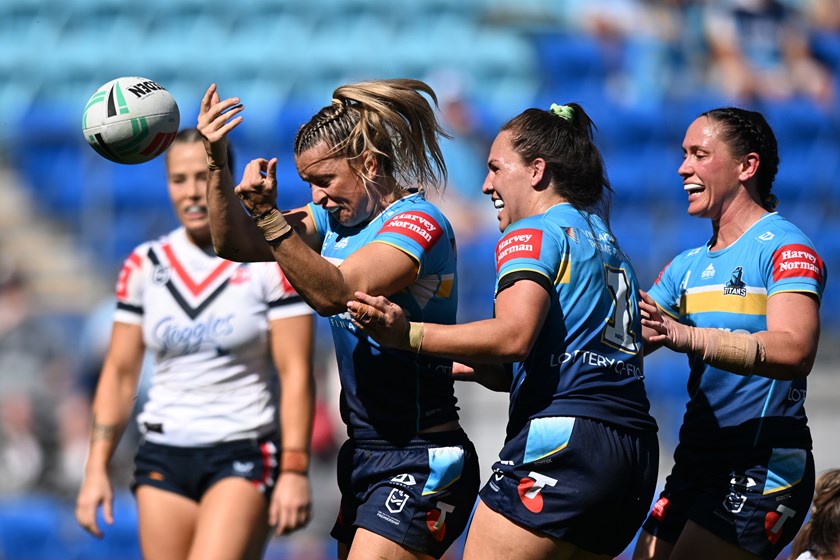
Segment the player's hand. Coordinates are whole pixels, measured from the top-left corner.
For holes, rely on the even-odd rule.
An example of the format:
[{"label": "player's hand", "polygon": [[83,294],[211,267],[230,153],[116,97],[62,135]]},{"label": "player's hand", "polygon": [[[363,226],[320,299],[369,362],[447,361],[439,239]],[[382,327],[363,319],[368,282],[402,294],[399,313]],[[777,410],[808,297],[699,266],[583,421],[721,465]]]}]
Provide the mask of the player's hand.
[{"label": "player's hand", "polygon": [[259,216],[269,211],[277,205],[277,182],[276,177],[277,157],[270,160],[260,158],[250,161],[246,167],[240,184],[235,188],[235,192],[249,212],[255,216]]},{"label": "player's hand", "polygon": [[347,309],[355,326],[384,346],[393,347],[399,347],[408,327],[408,322],[403,309],[383,296],[371,296],[362,292],[355,292],[356,301],[348,302]]},{"label": "player's hand", "polygon": [[650,329],[654,332],[646,331],[644,342],[648,344],[663,344],[672,350],[679,352],[687,352],[690,348],[689,327],[672,319],[660,311],[655,301],[644,290],[639,290],[640,299],[639,305],[642,321],[642,326]]},{"label": "player's hand", "polygon": [[459,362],[453,362],[451,375],[454,380],[476,382],[476,372],[473,367]]},{"label": "player's hand", "polygon": [[466,381],[478,383],[493,391],[502,392],[509,392],[512,381],[512,373],[510,368],[502,364],[482,364],[468,365],[455,361],[452,366],[452,379],[459,381]]},{"label": "player's hand", "polygon": [[245,109],[238,97],[228,98],[221,101],[217,89],[217,85],[214,83],[209,86],[200,103],[197,128],[201,135],[208,155],[208,159],[220,166],[227,161],[227,134],[241,123],[244,118],[239,114]]},{"label": "player's hand", "polygon": [[284,535],[305,527],[311,519],[311,496],[308,475],[294,472],[281,472],[273,492],[269,512],[269,525],[274,528],[276,536]]},{"label": "player's hand", "polygon": [[113,492],[109,477],[105,472],[101,474],[86,475],[79,492],[76,504],[75,517],[80,526],[98,538],[102,538],[103,534],[97,523],[97,510],[101,504],[103,511],[103,519],[109,525],[113,525]]}]

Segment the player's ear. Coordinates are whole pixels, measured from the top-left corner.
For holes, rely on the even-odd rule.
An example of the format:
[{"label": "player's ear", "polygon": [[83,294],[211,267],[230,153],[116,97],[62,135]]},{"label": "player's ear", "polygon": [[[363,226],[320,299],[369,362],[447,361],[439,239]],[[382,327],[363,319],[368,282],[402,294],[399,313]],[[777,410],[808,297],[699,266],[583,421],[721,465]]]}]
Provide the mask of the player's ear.
[{"label": "player's ear", "polygon": [[545,182],[550,178],[547,174],[547,162],[542,158],[536,158],[529,164],[529,169],[531,177],[531,184],[535,187]]},{"label": "player's ear", "polygon": [[379,162],[377,155],[369,151],[364,151],[362,155],[362,172],[365,178],[369,181],[374,181],[378,174]]},{"label": "player's ear", "polygon": [[760,157],[758,153],[754,152],[750,152],[743,157],[739,166],[739,181],[745,182],[755,175],[757,174],[760,162]]}]

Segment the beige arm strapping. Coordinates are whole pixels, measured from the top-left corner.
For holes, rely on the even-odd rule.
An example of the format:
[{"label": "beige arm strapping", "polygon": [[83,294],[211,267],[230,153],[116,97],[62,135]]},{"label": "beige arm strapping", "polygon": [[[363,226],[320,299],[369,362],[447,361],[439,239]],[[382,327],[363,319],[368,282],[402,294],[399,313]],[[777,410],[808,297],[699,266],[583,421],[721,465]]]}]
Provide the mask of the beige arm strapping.
[{"label": "beige arm strapping", "polygon": [[262,215],[254,217],[254,221],[263,234],[266,241],[270,243],[278,240],[291,231],[292,229],[281,212],[276,207]]},{"label": "beige arm strapping", "polygon": [[765,349],[763,345],[754,334],[729,332],[714,328],[689,328],[689,343],[691,352],[701,356],[704,362],[717,368],[743,375],[749,375],[753,373],[756,364],[765,361]]},{"label": "beige arm strapping", "polygon": [[412,351],[416,354],[420,353],[421,348],[424,336],[424,323],[420,322],[409,322],[402,339],[401,339],[399,348]]}]

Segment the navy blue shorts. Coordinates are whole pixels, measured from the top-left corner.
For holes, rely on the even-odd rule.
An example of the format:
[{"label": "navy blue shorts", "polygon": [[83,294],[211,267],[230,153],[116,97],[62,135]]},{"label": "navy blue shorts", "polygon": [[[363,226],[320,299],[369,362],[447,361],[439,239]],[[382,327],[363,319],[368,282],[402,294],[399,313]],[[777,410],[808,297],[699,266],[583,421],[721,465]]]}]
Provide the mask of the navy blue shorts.
[{"label": "navy blue shorts", "polygon": [[134,479],[131,488],[134,493],[139,485],[147,485],[181,495],[197,502],[212,485],[223,478],[237,477],[249,480],[269,500],[278,474],[278,456],[276,439],[266,438],[234,441],[199,447],[184,447],[164,445],[145,441],[141,444],[135,457]]},{"label": "navy blue shorts", "polygon": [[690,520],[723,539],[763,558],[773,559],[792,541],[804,521],[812,499],[815,481],[813,454],[805,449],[748,449],[742,452],[691,452],[683,446],[678,446],[675,452],[675,466],[668,477],[663,491],[644,525],[645,532],[672,544],[676,542],[686,522]]},{"label": "navy blue shorts", "polygon": [[480,498],[489,508],[512,521],[537,533],[567,542],[593,553],[617,556],[630,544],[644,519],[655,492],[659,457],[658,440],[655,432],[629,432],[592,419],[565,417],[545,417],[531,420],[521,432],[506,442],[493,468],[494,473],[481,491]]},{"label": "navy blue shorts", "polygon": [[395,446],[381,440],[348,440],[341,448],[338,458],[338,483],[342,497],[338,518],[330,535],[350,547],[357,528],[363,528],[413,550],[440,558],[446,550],[465,530],[476,500],[479,484],[479,469],[475,448],[462,430],[454,432],[419,434],[406,445]]}]

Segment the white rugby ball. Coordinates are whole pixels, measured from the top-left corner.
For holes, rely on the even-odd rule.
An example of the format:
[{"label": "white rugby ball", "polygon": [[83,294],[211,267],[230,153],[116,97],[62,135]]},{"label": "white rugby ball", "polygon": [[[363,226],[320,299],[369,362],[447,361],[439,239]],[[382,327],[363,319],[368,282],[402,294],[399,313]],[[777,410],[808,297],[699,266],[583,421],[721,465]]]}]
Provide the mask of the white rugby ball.
[{"label": "white rugby ball", "polygon": [[172,95],[158,83],[142,77],[120,77],[103,85],[91,96],[84,109],[82,126],[85,139],[100,155],[114,162],[125,164],[136,164],[146,162],[160,155],[171,143],[179,129],[180,121],[179,109]]}]

